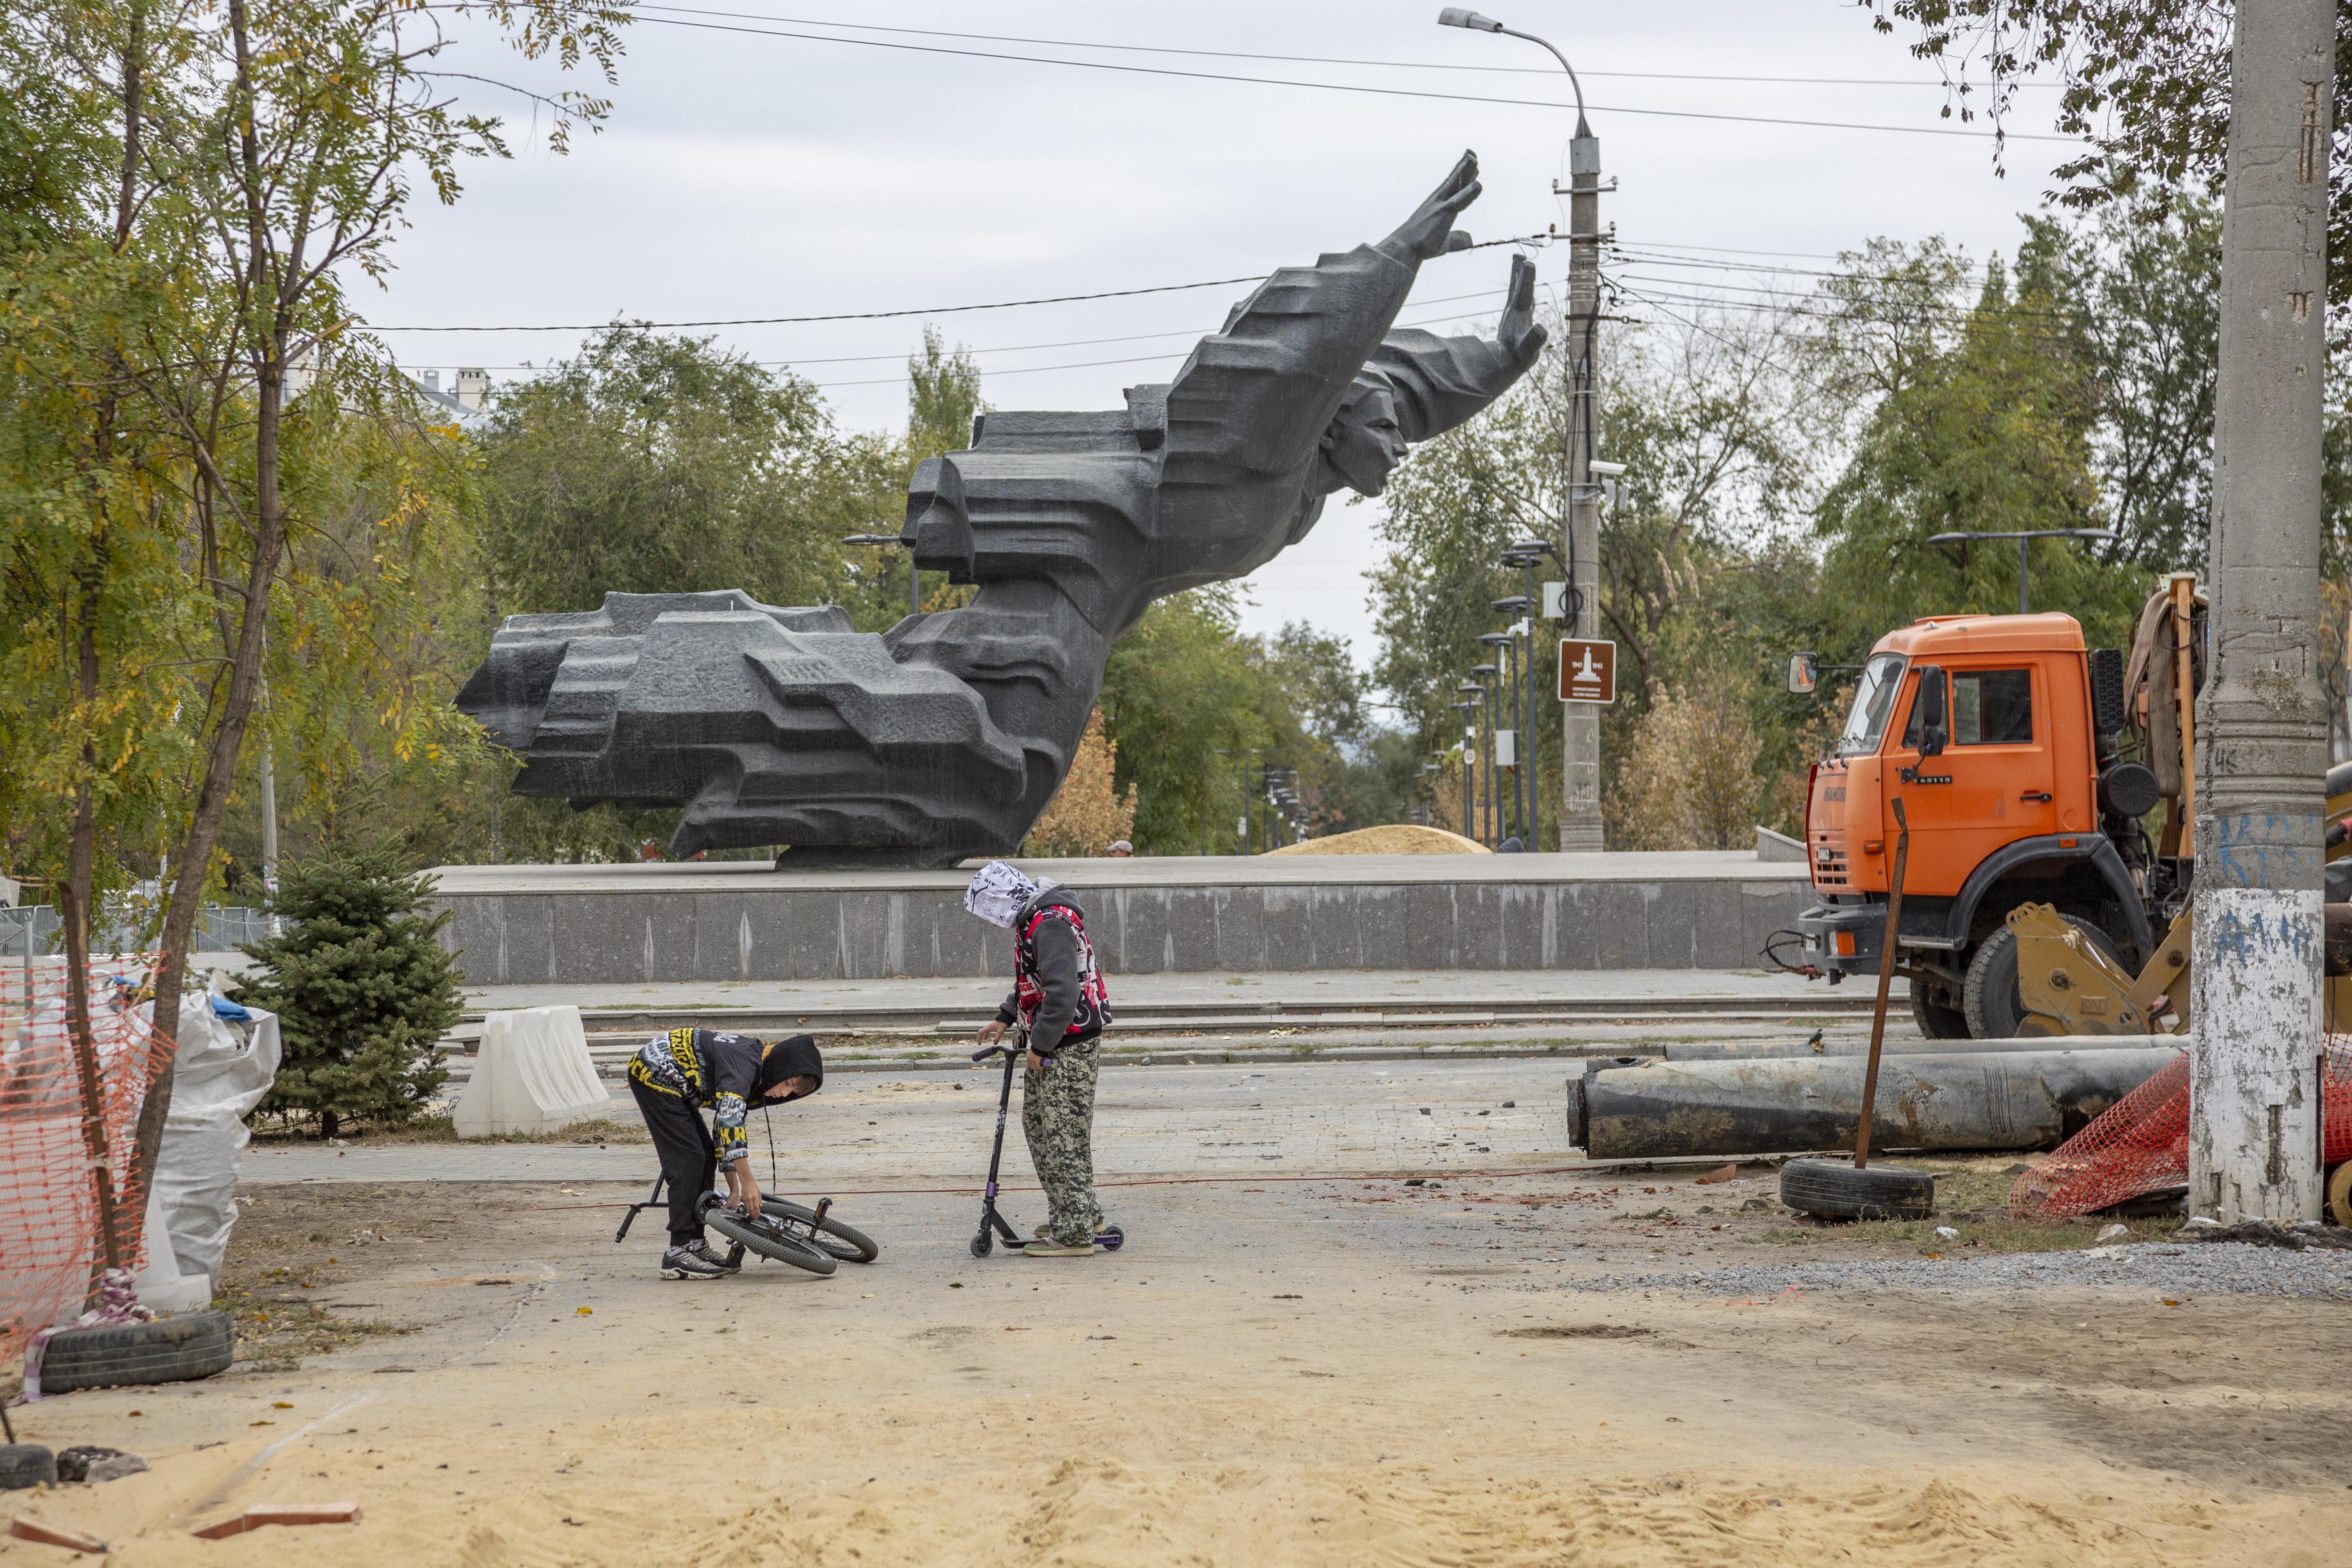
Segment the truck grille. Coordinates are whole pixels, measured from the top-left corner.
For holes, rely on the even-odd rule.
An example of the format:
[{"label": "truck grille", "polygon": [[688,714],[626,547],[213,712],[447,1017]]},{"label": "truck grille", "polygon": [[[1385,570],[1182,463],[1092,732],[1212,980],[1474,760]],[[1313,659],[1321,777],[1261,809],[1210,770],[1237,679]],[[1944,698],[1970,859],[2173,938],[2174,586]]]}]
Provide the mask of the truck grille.
[{"label": "truck grille", "polygon": [[1824,844],[1816,846],[1813,854],[1812,879],[1817,887],[1843,887],[1848,885],[1846,860],[1841,849]]}]

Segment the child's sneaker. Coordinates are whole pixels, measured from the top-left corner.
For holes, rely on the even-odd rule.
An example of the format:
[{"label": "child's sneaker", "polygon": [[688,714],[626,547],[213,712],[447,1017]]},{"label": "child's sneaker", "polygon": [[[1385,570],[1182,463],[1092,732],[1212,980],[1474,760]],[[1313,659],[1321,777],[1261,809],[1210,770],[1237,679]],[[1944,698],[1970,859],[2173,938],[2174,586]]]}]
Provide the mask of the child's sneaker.
[{"label": "child's sneaker", "polygon": [[659,1278],[666,1280],[712,1279],[724,1277],[729,1271],[718,1259],[710,1256],[704,1243],[698,1241],[688,1245],[670,1247],[663,1255]]}]

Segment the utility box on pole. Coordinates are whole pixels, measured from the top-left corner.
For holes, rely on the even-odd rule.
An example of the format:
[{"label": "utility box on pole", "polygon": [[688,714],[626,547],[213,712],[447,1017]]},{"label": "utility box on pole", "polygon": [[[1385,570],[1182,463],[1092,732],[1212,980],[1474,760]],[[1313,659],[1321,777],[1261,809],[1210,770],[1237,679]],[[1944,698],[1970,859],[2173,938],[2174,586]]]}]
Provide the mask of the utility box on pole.
[{"label": "utility box on pole", "polygon": [[[1598,595],[1601,492],[1591,471],[1598,422],[1596,344],[1600,299],[1599,142],[1580,116],[1570,148],[1569,300],[1565,465],[1570,623],[1567,636],[1588,640],[1599,637]],[[1605,848],[1600,795],[1601,727],[1597,708],[1573,702],[1563,710],[1563,793],[1558,848],[1564,852],[1598,851]]]},{"label": "utility box on pole", "polygon": [[2328,199],[2336,6],[2332,0],[2240,0],[2235,12],[2224,206],[2210,552],[2208,679],[2197,706],[2190,1163],[2190,1212],[2224,1222],[2314,1220],[2321,1215],[2322,877],[2327,705],[2318,664]]}]

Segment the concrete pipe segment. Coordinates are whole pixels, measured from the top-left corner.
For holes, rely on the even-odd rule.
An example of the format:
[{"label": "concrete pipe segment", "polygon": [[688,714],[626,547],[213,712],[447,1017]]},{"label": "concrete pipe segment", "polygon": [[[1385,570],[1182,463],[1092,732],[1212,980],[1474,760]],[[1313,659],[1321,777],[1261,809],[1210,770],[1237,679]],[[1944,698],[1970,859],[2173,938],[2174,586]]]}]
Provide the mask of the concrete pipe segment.
[{"label": "concrete pipe segment", "polygon": [[[1853,1147],[1859,1121],[1864,1060],[1843,1057],[1664,1063],[1601,1071],[1569,1081],[1570,1141],[1593,1159],[1760,1154]],[[1889,1056],[1881,1065],[1873,1137],[1874,1149],[1933,1151],[2041,1149],[2056,1146],[2180,1054],[2182,1045],[2128,1045],[2120,1049],[2105,1039],[2082,1048]]]}]

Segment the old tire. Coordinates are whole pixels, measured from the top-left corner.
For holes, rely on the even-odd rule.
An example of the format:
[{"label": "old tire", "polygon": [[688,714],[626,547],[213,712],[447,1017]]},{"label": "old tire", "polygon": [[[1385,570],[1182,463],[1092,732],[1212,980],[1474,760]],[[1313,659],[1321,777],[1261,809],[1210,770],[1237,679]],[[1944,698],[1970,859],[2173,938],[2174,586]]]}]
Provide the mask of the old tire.
[{"label": "old tire", "polygon": [[57,1482],[56,1459],[51,1450],[43,1446],[19,1443],[0,1445],[0,1489],[21,1489]]},{"label": "old tire", "polygon": [[1931,1039],[1962,1039],[1969,1037],[1969,1023],[1963,1012],[1931,1001],[1926,989],[1915,981],[1911,984],[1910,1005],[1915,1023],[1923,1037]]},{"label": "old tire", "polygon": [[[2025,1031],[2026,1015],[2019,996],[2017,941],[2014,933],[2004,924],[1985,939],[1969,963],[1962,993],[1962,1008],[1970,1038],[2015,1038]],[[2081,918],[2069,914],[2062,918],[2089,937],[2107,957],[2122,964],[2116,946],[2104,931]]]},{"label": "old tire", "polygon": [[1821,1217],[1863,1219],[1925,1219],[1932,1215],[1935,1198],[1934,1175],[1901,1167],[1874,1165],[1859,1170],[1845,1163],[1819,1160],[1791,1160],[1781,1168],[1780,1195],[1784,1205]]},{"label": "old tire", "polygon": [[209,1311],[183,1314],[149,1322],[63,1330],[48,1341],[41,1363],[40,1382],[43,1394],[121,1385],[142,1385],[209,1377],[227,1369],[234,1357],[234,1322],[226,1312]]}]

